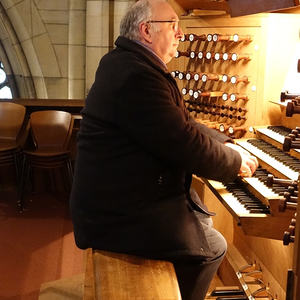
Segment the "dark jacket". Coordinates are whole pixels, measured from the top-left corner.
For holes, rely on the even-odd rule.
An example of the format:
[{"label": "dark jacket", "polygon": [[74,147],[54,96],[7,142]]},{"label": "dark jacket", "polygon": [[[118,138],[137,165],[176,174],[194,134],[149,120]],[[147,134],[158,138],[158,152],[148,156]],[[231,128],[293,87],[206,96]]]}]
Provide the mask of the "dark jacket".
[{"label": "dark jacket", "polygon": [[215,131],[190,120],[175,81],[154,54],[138,44],[123,37],[119,37],[116,42],[116,48],[102,58],[96,73],[95,81],[88,95],[82,114],[83,118],[78,136],[78,149],[74,180],[71,198],[71,208],[76,244],[81,248],[92,248],[131,253],[146,253],[152,256],[175,255],[205,255],[208,246],[203,239],[203,230],[196,220],[194,211],[189,203],[189,187],[191,174],[221,181],[228,181],[234,179],[240,167],[241,159],[238,153],[222,144],[229,138]]}]

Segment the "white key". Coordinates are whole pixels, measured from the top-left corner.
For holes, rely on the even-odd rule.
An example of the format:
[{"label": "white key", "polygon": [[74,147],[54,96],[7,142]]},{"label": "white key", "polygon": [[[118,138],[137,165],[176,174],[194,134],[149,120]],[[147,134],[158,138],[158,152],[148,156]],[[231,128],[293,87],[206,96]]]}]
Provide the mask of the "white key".
[{"label": "white key", "polygon": [[250,177],[248,178],[244,178],[244,180],[254,188],[265,198],[272,199],[276,199],[283,198],[283,197],[276,193],[270,188],[257,178],[255,177]]},{"label": "white key", "polygon": [[261,128],[257,129],[257,131],[262,133],[278,142],[282,144],[283,144],[284,140],[284,136],[267,128]]}]

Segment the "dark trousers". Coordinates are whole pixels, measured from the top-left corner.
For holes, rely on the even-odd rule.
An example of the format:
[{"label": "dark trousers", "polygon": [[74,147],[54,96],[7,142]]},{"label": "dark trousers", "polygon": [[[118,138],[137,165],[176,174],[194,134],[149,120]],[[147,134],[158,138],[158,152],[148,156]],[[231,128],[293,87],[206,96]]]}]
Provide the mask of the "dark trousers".
[{"label": "dark trousers", "polygon": [[204,258],[198,257],[185,258],[184,260],[174,260],[172,261],[174,265],[180,289],[182,300],[203,300],[205,297],[210,284],[214,276],[226,253],[227,247],[226,241],[220,233],[212,227],[212,222],[211,218],[204,214],[197,212],[197,217],[205,232],[205,237],[210,247],[210,256]]}]

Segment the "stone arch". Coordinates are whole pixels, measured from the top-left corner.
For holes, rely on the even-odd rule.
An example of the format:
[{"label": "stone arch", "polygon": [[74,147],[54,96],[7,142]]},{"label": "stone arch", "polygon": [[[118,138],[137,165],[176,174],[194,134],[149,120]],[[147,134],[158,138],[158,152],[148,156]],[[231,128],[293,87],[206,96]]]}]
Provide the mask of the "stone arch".
[{"label": "stone arch", "polygon": [[[3,47],[0,52],[3,56],[3,62],[10,69],[7,73],[11,72],[11,75],[15,78],[16,86],[19,92],[19,96],[23,98],[68,98],[67,80],[66,67],[59,55],[61,50],[52,42],[47,23],[51,22],[51,13],[47,15],[47,8],[43,9],[45,5],[50,5],[46,2],[42,2],[31,0],[22,0],[18,2],[8,0],[0,2],[0,39]],[[63,21],[68,27],[68,19],[66,16]],[[67,46],[65,44],[64,51]]]},{"label": "stone arch", "polygon": [[8,77],[10,86],[12,90],[13,97],[16,98],[20,97],[23,98],[32,98],[36,96],[36,94],[32,78],[25,54],[23,50],[20,42],[13,26],[10,19],[7,14],[1,2],[0,4],[0,58],[4,65],[6,73]]}]

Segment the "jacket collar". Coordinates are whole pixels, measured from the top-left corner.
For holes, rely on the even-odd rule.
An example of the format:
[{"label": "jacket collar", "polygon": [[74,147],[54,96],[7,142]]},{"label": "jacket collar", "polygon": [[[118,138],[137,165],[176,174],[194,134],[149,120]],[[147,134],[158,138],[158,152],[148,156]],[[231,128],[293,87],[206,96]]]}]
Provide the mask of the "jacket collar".
[{"label": "jacket collar", "polygon": [[169,72],[165,64],[160,60],[158,56],[145,46],[140,43],[134,41],[122,36],[119,36],[115,42],[115,44],[117,47],[125,49],[129,51],[134,52],[141,56],[150,64],[155,68],[165,73],[169,73]]}]

